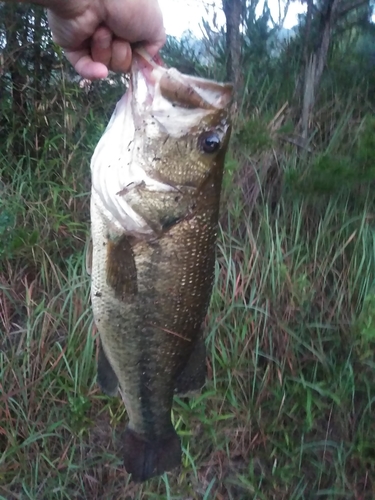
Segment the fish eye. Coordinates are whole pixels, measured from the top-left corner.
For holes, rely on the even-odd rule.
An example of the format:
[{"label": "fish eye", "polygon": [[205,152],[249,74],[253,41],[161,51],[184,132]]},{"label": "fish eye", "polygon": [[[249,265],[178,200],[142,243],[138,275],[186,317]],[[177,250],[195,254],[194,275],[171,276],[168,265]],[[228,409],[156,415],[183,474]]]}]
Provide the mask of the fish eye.
[{"label": "fish eye", "polygon": [[221,145],[221,141],[220,138],[217,133],[210,131],[202,134],[199,138],[199,144],[201,149],[206,153],[215,153],[219,149]]}]

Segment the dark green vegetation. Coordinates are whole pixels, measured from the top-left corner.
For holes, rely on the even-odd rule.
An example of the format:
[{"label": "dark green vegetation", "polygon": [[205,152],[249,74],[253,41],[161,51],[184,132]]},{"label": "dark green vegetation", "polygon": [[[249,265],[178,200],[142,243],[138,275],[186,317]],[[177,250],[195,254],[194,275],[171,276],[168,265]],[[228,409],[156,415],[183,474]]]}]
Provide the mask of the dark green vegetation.
[{"label": "dark green vegetation", "polygon": [[[172,417],[183,443],[183,465],[180,473],[171,473],[140,486],[130,483],[120,461],[120,436],[128,421],[121,400],[102,396],[95,382],[96,334],[92,322],[84,254],[89,226],[89,159],[122,89],[118,84],[94,83],[86,93],[62,71],[58,57],[53,59],[53,73],[44,74],[42,63],[35,81],[31,71],[19,103],[11,99],[12,67],[3,74],[0,126],[0,499],[151,499],[286,500],[309,499],[372,500],[375,496],[375,226],[374,167],[375,163],[374,72],[361,48],[364,27],[341,32],[334,42],[311,119],[307,143],[298,136],[298,101],[293,89],[302,64],[298,59],[301,37],[285,45],[279,54],[244,67],[244,87],[225,177],[214,292],[207,320],[208,382],[202,395],[189,400],[176,398]],[[212,77],[224,71],[218,44],[217,64],[207,69]],[[368,25],[366,50],[375,45]],[[18,61],[27,67],[30,47]]]}]

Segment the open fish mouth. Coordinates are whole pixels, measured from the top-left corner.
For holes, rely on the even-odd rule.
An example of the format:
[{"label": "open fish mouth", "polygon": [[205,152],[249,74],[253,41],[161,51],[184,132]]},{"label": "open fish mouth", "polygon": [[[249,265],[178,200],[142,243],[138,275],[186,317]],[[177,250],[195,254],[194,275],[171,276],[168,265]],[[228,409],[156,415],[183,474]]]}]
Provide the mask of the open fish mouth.
[{"label": "open fish mouth", "polygon": [[139,107],[147,108],[152,105],[155,110],[163,109],[162,102],[166,101],[172,108],[176,107],[190,109],[212,110],[225,108],[229,104],[232,94],[232,84],[220,83],[197,77],[182,74],[176,68],[166,68],[157,62],[142,48],[139,48],[134,50],[134,57],[133,66],[136,70],[132,72],[131,84],[137,97],[136,101]]},{"label": "open fish mouth", "polygon": [[172,137],[182,137],[193,131],[218,111],[225,109],[229,106],[232,96],[232,85],[208,80],[183,74],[174,68],[167,68],[156,62],[144,49],[138,48],[134,52],[130,90],[133,94],[132,105],[132,113],[136,128],[147,130],[148,135],[153,136],[158,128]]}]

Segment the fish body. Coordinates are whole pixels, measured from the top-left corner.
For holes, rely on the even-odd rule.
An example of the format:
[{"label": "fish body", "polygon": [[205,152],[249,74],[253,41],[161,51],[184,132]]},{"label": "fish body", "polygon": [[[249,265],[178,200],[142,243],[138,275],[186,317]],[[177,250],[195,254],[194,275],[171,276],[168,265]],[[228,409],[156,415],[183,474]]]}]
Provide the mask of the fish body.
[{"label": "fish body", "polygon": [[120,390],[129,418],[124,440],[124,464],[134,481],[142,481],[178,466],[181,459],[181,445],[171,421],[172,400],[175,393],[183,394],[201,388],[205,379],[205,352],[202,327],[209,303],[214,273],[215,247],[221,186],[225,156],[230,134],[229,111],[231,86],[184,75],[155,63],[141,50],[134,58],[129,89],[119,104],[92,158],[91,232],[92,240],[91,295],[94,318],[100,337],[98,364],[98,382],[104,392],[113,396]]}]

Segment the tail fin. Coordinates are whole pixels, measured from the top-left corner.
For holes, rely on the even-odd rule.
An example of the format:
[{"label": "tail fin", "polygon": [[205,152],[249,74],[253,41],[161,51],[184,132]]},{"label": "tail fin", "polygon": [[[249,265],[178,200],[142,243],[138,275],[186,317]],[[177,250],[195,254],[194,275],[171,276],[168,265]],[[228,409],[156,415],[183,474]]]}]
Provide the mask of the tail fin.
[{"label": "tail fin", "polygon": [[181,446],[179,437],[175,431],[164,438],[151,441],[147,441],[140,435],[128,428],[127,427],[124,437],[124,464],[127,472],[132,474],[132,478],[134,482],[143,482],[152,477],[160,475],[180,465],[181,461]]}]

